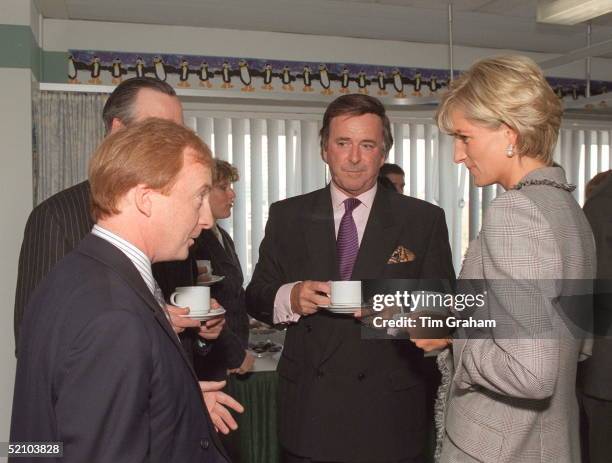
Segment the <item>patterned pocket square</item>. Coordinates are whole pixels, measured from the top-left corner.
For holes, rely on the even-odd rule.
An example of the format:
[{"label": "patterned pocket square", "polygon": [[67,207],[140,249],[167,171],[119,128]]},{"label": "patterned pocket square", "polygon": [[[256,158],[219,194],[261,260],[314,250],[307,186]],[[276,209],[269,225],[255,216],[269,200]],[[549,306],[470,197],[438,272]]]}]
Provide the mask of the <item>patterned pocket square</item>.
[{"label": "patterned pocket square", "polygon": [[394,251],[387,263],[390,264],[404,263],[413,261],[416,257],[414,253],[410,250],[400,245]]}]

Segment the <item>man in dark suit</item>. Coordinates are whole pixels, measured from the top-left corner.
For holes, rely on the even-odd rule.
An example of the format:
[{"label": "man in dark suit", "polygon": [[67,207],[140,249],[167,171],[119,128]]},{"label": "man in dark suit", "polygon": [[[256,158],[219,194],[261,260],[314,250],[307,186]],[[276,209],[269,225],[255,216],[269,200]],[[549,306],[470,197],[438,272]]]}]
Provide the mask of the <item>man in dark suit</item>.
[{"label": "man in dark suit", "polygon": [[228,162],[215,158],[214,163],[213,185],[209,200],[214,223],[210,229],[204,230],[196,240],[191,253],[194,261],[207,260],[211,262],[213,275],[225,277],[220,281],[211,286],[211,294],[226,310],[224,331],[205,358],[200,356],[195,359],[194,367],[200,379],[215,380],[225,380],[228,371],[243,374],[250,370],[254,361],[253,355],[247,352],[249,332],[249,323],[246,308],[243,273],[232,238],[217,222],[230,217],[235,195],[232,184],[240,179],[238,170]]},{"label": "man in dark suit", "polygon": [[280,438],[288,462],[423,462],[428,424],[426,380],[422,374],[423,356],[407,342],[380,339],[362,340],[361,326],[355,318],[333,314],[320,307],[330,303],[330,280],[454,278],[444,212],[437,206],[375,186],[378,173],[393,143],[389,122],[382,104],[370,96],[352,94],[337,98],[326,110],[321,131],[322,157],[329,167],[333,181],[325,188],[271,205],[264,239],[260,248],[259,259],[247,291],[247,306],[251,315],[267,323],[287,323],[287,333],[283,353],[278,367],[280,398]]},{"label": "man in dark suit", "polygon": [[[14,313],[15,347],[18,346],[20,325],[28,301],[41,281],[57,263],[64,256],[76,247],[83,237],[91,231],[93,223],[89,208],[90,198],[90,186],[88,181],[84,181],[49,198],[34,208],[27,221],[19,261]],[[182,107],[173,88],[164,82],[150,77],[128,79],[120,84],[109,97],[104,107],[102,116],[107,134],[112,134],[125,127],[149,117],[157,117],[183,124]],[[186,312],[182,309],[168,307],[175,331],[180,332],[185,329],[199,326],[199,322],[180,317]],[[208,322],[199,332],[200,336],[206,339],[216,339],[223,325],[222,319],[215,319]],[[173,266],[168,263],[159,263],[157,267]]]},{"label": "man in dark suit", "polygon": [[612,427],[612,213],[612,169],[595,176],[587,185],[587,196],[584,208],[584,212],[591,226],[596,243],[597,259],[597,281],[595,289],[594,310],[594,331],[595,336],[592,356],[579,364],[578,377],[578,387],[582,418],[581,433],[584,463],[601,463],[610,461],[612,453],[612,440],[610,434]]},{"label": "man in dark suit", "polygon": [[[192,131],[172,122],[154,118],[137,123],[106,138],[94,155],[89,170],[94,228],[43,280],[30,301],[23,322],[19,350],[10,438],[12,442],[50,441],[63,443],[63,462],[228,462],[203,399],[201,387],[165,311],[165,304],[151,271],[151,262],[186,259],[189,247],[202,230],[213,225],[207,197],[211,187],[211,151]],[[205,393],[206,405],[217,421],[223,403],[239,409],[239,405],[220,392]]]}]

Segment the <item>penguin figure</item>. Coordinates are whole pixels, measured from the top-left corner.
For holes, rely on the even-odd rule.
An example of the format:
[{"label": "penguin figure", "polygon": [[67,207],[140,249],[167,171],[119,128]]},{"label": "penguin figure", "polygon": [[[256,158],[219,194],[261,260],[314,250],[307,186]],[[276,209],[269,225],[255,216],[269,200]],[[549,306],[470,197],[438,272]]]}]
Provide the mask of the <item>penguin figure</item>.
[{"label": "penguin figure", "polygon": [[231,77],[230,72],[231,70],[228,62],[224,60],[221,73],[222,73],[223,85],[220,87],[226,89],[235,87],[231,84]]},{"label": "penguin figure", "polygon": [[380,70],[379,70],[377,74],[377,82],[379,90],[378,91],[378,95],[381,96],[387,95],[388,93],[386,90],[386,77],[384,71]]},{"label": "penguin figure", "polygon": [[368,94],[366,73],[362,70],[361,69],[357,76],[358,92],[359,93],[367,95]]},{"label": "penguin figure", "polygon": [[330,85],[331,85],[327,68],[325,64],[319,64],[319,80],[321,85],[323,89],[321,93],[325,95],[330,95],[334,92],[330,89]]},{"label": "penguin figure", "polygon": [[135,68],[136,76],[140,78],[145,76],[145,72],[144,69],[145,65],[144,61],[142,57],[138,56],[135,63]]},{"label": "penguin figure", "polygon": [[432,93],[437,91],[439,87],[438,85],[437,78],[436,74],[432,74],[429,81],[429,88]]},{"label": "penguin figure", "polygon": [[112,62],[112,83],[116,85],[122,82],[122,63],[120,59],[119,58],[115,58]]},{"label": "penguin figure", "polygon": [[572,86],[571,95],[572,93],[572,98],[573,100],[577,100],[579,96],[578,93],[578,89],[576,84],[573,84]]},{"label": "penguin figure", "polygon": [[398,98],[402,98],[406,97],[406,96],[403,90],[404,86],[403,79],[399,69],[395,68],[392,72],[393,85],[397,93],[396,93],[395,97]]},{"label": "penguin figure", "polygon": [[340,76],[341,82],[341,86],[340,93],[350,93],[350,90],[348,89],[350,81],[349,71],[347,67],[345,66],[344,66]]},{"label": "penguin figure", "polygon": [[240,91],[251,92],[255,90],[251,83],[251,77],[247,61],[243,59],[239,59],[239,66],[240,72],[239,77],[243,85]]},{"label": "penguin figure", "polygon": [[271,91],[273,90],[273,86],[271,84],[273,75],[272,72],[272,66],[268,63],[266,63],[262,72],[263,76],[263,81],[264,85],[261,88],[264,90]]},{"label": "penguin figure", "polygon": [[558,98],[562,99],[564,96],[563,86],[559,85],[555,88],[555,92]]},{"label": "penguin figure", "polygon": [[203,87],[210,88],[213,86],[210,82],[210,75],[208,69],[208,64],[205,60],[201,64],[199,72],[199,77],[200,81],[199,85]]},{"label": "penguin figure", "polygon": [[283,90],[288,91],[294,91],[294,87],[291,84],[291,77],[290,70],[288,66],[284,66],[283,71],[282,69],[281,79],[283,84],[282,86]]},{"label": "penguin figure", "polygon": [[188,81],[190,72],[189,69],[189,64],[187,60],[186,59],[182,59],[179,69],[179,83],[176,85],[179,87],[186,88],[191,87],[191,86]]},{"label": "penguin figure", "polygon": [[165,81],[167,77],[166,71],[164,65],[162,58],[158,56],[155,56],[153,60],[155,76],[159,80]]},{"label": "penguin figure", "polygon": [[78,77],[78,73],[76,64],[74,59],[72,55],[69,55],[68,60],[68,73],[69,83],[75,84],[79,84],[80,82],[77,77]]},{"label": "penguin figure", "polygon": [[305,65],[303,69],[303,81],[304,85],[303,90],[305,92],[311,92],[315,90],[312,88],[311,69],[308,65]]},{"label": "penguin figure", "polygon": [[413,85],[414,91],[413,89],[412,95],[415,96],[421,96],[422,77],[420,72],[417,72],[414,76]]},{"label": "penguin figure", "polygon": [[88,81],[89,84],[101,85],[101,81],[99,77],[100,73],[101,65],[99,57],[95,56],[94,57],[91,64],[91,77]]}]

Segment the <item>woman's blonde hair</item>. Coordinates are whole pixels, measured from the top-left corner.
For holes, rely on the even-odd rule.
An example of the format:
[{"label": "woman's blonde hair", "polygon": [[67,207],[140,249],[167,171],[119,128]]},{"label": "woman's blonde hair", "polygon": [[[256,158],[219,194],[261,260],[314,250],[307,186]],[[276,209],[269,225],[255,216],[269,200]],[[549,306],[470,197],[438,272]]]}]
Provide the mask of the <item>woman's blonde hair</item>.
[{"label": "woman's blonde hair", "polygon": [[518,134],[515,150],[519,155],[531,156],[552,166],[552,155],[557,139],[563,111],[561,103],[546,80],[541,70],[533,60],[523,56],[510,55],[484,59],[477,62],[451,84],[450,89],[442,98],[436,115],[436,119],[440,129],[448,133],[454,133],[451,116],[454,110],[462,111],[467,119],[478,125],[493,129],[505,124]]}]

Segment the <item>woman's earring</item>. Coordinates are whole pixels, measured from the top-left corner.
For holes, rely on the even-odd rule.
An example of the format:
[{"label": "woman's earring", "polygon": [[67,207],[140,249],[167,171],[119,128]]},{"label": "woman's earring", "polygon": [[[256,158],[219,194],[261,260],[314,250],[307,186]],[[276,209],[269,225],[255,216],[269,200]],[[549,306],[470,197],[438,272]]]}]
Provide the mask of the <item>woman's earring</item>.
[{"label": "woman's earring", "polygon": [[506,155],[508,158],[512,158],[514,154],[514,148],[512,144],[509,144],[505,151]]}]

